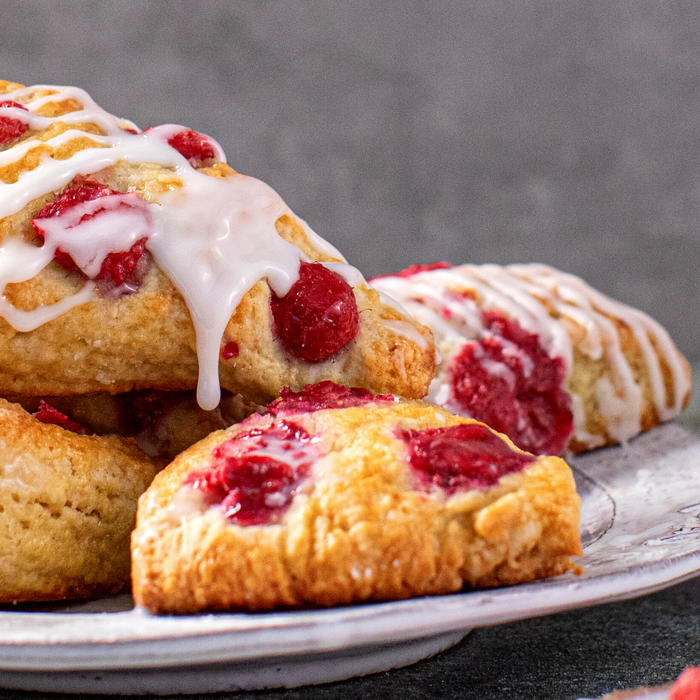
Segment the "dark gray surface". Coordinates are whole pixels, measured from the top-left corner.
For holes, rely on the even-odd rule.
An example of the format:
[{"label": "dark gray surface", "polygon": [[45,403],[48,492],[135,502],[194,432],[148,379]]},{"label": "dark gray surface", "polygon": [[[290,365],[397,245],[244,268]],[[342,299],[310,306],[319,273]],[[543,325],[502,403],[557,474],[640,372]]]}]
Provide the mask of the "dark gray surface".
[{"label": "dark gray surface", "polygon": [[89,90],[102,105],[145,126],[165,122],[187,123],[220,139],[234,167],[269,181],[295,210],[369,275],[443,257],[455,262],[543,261],[579,274],[612,295],[645,309],[667,325],[685,353],[700,358],[699,286],[700,240],[700,5],[692,0],[503,0],[483,3],[472,0],[299,0],[206,0],[195,3],[137,0],[115,2],[3,0],[0,21],[0,73],[16,81],[77,84]]},{"label": "dark gray surface", "polygon": [[[229,698],[237,700],[313,700],[381,698],[385,700],[410,700],[446,698],[465,700],[573,700],[582,696],[596,697],[616,689],[671,682],[687,664],[700,665],[700,577],[669,589],[639,599],[474,631],[459,645],[431,659],[406,668],[340,683],[298,689],[250,693],[189,696],[200,698]],[[67,696],[0,690],[0,700],[62,700]],[[105,696],[81,696],[86,699]]]}]

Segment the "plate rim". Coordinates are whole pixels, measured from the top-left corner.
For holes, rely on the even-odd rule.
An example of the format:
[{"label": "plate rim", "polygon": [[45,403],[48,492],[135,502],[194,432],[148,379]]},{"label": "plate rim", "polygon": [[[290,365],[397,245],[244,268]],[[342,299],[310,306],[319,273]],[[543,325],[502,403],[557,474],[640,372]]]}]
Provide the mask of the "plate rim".
[{"label": "plate rim", "polygon": [[[243,614],[227,614],[173,618],[156,618],[138,608],[125,613],[89,613],[87,618],[119,615],[159,620],[220,620],[219,627],[169,635],[165,634],[139,639],[109,639],[69,642],[47,636],[43,641],[5,642],[0,631],[0,670],[51,671],[120,670],[206,664],[298,655],[302,644],[304,654],[326,653],[346,649],[398,643],[423,637],[427,638],[451,632],[489,626],[638,597],[700,575],[700,551],[679,556],[677,561],[661,561],[640,573],[639,568],[578,582],[569,574],[550,580],[534,593],[528,584],[513,587],[334,609],[296,612],[289,616],[285,613],[263,613],[262,617],[273,624],[241,629],[235,623]],[[313,634],[320,622],[333,624],[334,636]],[[0,613],[0,617],[26,615],[26,613]],[[60,614],[75,621],[82,614]],[[372,620],[373,626],[362,624],[358,632],[356,625]],[[274,624],[279,618],[285,620],[282,625]]]},{"label": "plate rim", "polygon": [[[12,611],[0,612],[0,671],[61,671],[151,669],[192,666],[327,653],[395,644],[509,622],[638,597],[700,575],[700,545],[653,561],[633,561],[613,571],[602,569],[583,579],[570,572],[562,576],[509,587],[323,609],[261,613],[225,613],[189,616],[155,616],[140,608],[119,612],[65,612]],[[673,423],[669,435],[693,441],[685,446],[700,450],[700,438]],[[577,472],[594,479],[576,462]],[[90,631],[76,635],[76,626]],[[580,563],[586,565],[585,553]]]}]

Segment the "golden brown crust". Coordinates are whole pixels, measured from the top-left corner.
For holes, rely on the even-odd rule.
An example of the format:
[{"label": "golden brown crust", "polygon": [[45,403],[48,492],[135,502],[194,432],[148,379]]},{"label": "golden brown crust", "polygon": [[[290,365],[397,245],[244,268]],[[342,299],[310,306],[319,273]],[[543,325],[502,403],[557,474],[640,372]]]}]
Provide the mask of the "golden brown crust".
[{"label": "golden brown crust", "polygon": [[311,485],[298,495],[279,525],[241,527],[224,521],[217,506],[183,515],[170,508],[186,474],[207,466],[212,449],[243,427],[215,433],[178,457],[156,480],[140,500],[136,529],[132,537],[132,583],[136,602],[154,612],[186,613],[237,608],[268,609],[280,606],[331,605],[449,593],[467,587],[487,587],[518,583],[561,573],[573,567],[570,557],[581,554],[578,524],[580,502],[569,467],[558,457],[540,457],[521,472],[503,477],[496,487],[447,496],[416,489],[405,461],[405,444],[394,436],[397,427],[412,428],[441,427],[472,422],[429,404],[405,401],[295,415],[291,419],[311,434],[321,436],[325,457],[315,470]]},{"label": "golden brown crust", "polygon": [[[166,390],[194,389],[197,381],[197,361],[194,330],[185,302],[166,277],[154,266],[139,292],[117,300],[103,299],[83,304],[28,333],[18,332],[0,318],[0,393],[20,395],[61,395],[104,392],[121,393],[135,389],[156,388]],[[355,341],[324,364],[314,365],[290,357],[273,333],[269,304],[269,287],[260,281],[246,294],[227,326],[223,342],[236,341],[241,353],[234,359],[220,361],[220,380],[223,387],[262,404],[274,399],[285,385],[299,390],[306,384],[327,379],[348,385],[364,387],[375,393],[393,393],[414,397],[424,396],[434,372],[435,354],[431,332],[420,326],[412,326],[426,339],[423,346],[390,330],[382,321],[403,319],[393,308],[380,304],[376,292],[364,286],[354,289],[360,313],[360,331]],[[73,279],[60,270],[48,270],[30,282],[12,286],[5,295],[17,307],[27,311],[43,303],[52,303],[75,291]]]},{"label": "golden brown crust", "polygon": [[16,405],[0,400],[0,528],[0,602],[39,601],[83,598],[119,592],[129,580],[129,535],[134,523],[137,498],[150,483],[155,473],[154,464],[128,440],[77,435],[60,427],[41,423]]}]

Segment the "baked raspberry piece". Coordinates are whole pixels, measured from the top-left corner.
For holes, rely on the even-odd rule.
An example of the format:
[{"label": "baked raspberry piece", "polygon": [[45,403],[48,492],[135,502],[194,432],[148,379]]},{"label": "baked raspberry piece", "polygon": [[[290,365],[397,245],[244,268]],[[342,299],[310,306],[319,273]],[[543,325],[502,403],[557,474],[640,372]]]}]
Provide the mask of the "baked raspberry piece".
[{"label": "baked raspberry piece", "polygon": [[668,695],[668,700],[700,700],[700,667],[687,667],[678,678],[671,688]]},{"label": "baked raspberry piece", "polygon": [[43,400],[40,400],[38,411],[32,414],[39,421],[46,424],[52,424],[80,435],[93,435],[92,431],[89,430],[78,423],[70,419],[52,406]]},{"label": "baked raspberry piece", "polygon": [[331,381],[325,381],[311,385],[307,385],[300,392],[295,392],[286,387],[281,390],[279,398],[267,407],[268,412],[275,416],[281,412],[311,412],[319,410],[356,407],[379,401],[393,401],[394,397],[390,394],[376,396],[367,390],[362,388],[341,386]]},{"label": "baked raspberry piece", "polygon": [[20,120],[7,116],[3,116],[3,108],[16,108],[28,111],[24,105],[12,100],[4,100],[0,102],[0,147],[22,136],[29,128],[27,124]]},{"label": "baked raspberry piece", "polygon": [[352,288],[342,277],[319,263],[301,262],[298,279],[282,299],[272,292],[270,302],[275,330],[286,350],[301,359],[314,364],[324,362],[348,345],[357,335],[359,328],[359,314]]},{"label": "baked raspberry piece", "polygon": [[408,445],[408,464],[418,476],[422,484],[427,487],[435,486],[452,493],[495,485],[503,475],[520,471],[535,460],[535,456],[517,452],[485,425],[475,424],[458,425],[446,428],[401,431],[400,436]]},{"label": "baked raspberry piece", "polygon": [[189,160],[199,164],[205,161],[215,159],[216,155],[214,146],[210,138],[204,134],[189,129],[185,129],[168,139],[168,144]]},{"label": "baked raspberry piece", "polygon": [[219,504],[224,515],[230,522],[243,526],[277,523],[289,507],[302,481],[307,477],[312,464],[318,456],[317,441],[301,427],[288,421],[280,421],[265,428],[255,428],[237,435],[218,446],[212,453],[212,465],[205,470],[188,474],[183,483],[203,492],[208,505]]},{"label": "baked raspberry piece", "polygon": [[467,342],[452,361],[449,370],[454,399],[464,413],[508,435],[518,447],[534,454],[559,454],[564,448],[573,429],[573,415],[570,409],[570,398],[563,388],[566,370],[562,358],[550,357],[541,346],[537,336],[526,332],[515,322],[498,313],[489,311],[482,314],[485,333],[482,339]]},{"label": "baked raspberry piece", "polygon": [[[120,192],[113,190],[98,182],[91,180],[81,180],[76,187],[65,190],[52,201],[44,206],[33,219],[32,224],[34,231],[42,238],[46,237],[42,226],[43,220],[61,216],[74,207],[84,203],[112,196],[123,196]],[[129,250],[111,253],[106,256],[102,263],[99,273],[91,278],[112,284],[116,287],[120,287],[134,274],[146,248],[147,238],[141,238],[134,243]],[[54,258],[61,266],[70,271],[79,271],[78,267],[71,256],[61,249],[57,248]],[[79,223],[90,220],[107,210],[99,209],[93,213],[84,215]],[[119,206],[129,208],[129,204],[123,203]]]},{"label": "baked raspberry piece", "polygon": [[226,360],[233,359],[239,356],[240,350],[238,343],[234,341],[229,341],[222,347],[220,351],[220,355],[221,359]]},{"label": "baked raspberry piece", "polygon": [[146,248],[147,239],[143,238],[136,241],[128,251],[114,253],[110,253],[104,260],[100,271],[95,279],[113,283],[116,288],[127,282],[136,271],[138,264],[141,260]]}]

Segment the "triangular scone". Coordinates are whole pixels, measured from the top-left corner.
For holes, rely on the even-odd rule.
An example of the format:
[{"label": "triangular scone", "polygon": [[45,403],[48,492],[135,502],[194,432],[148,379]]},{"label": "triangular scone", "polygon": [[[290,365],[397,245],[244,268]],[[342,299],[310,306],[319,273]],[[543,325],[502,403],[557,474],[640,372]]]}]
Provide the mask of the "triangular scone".
[{"label": "triangular scone", "polygon": [[286,391],[268,409],[268,415],[256,415],[227,430],[216,432],[177,457],[157,478],[141,498],[132,543],[132,583],[136,603],[158,613],[191,613],[238,608],[258,610],[281,606],[332,605],[450,593],[466,587],[489,587],[519,583],[562,573],[574,567],[570,557],[582,554],[578,528],[580,503],[570,468],[559,457],[535,457],[516,449],[508,439],[480,423],[426,403],[379,396],[325,382],[296,393]]},{"label": "triangular scone", "polygon": [[134,525],[137,500],[155,476],[156,466],[130,440],[75,433],[82,428],[46,405],[34,418],[17,405],[0,399],[0,563],[0,603],[87,598],[116,593],[128,583],[130,569],[129,538]]},{"label": "triangular scone", "polygon": [[0,386],[0,395],[56,395],[106,391],[114,394],[138,388],[187,389],[199,384],[199,401],[206,409],[216,406],[219,384],[254,401],[269,401],[285,386],[299,388],[310,382],[329,380],[412,397],[425,396],[435,368],[435,351],[430,331],[407,318],[397,306],[387,305],[341,255],[294,215],[271,188],[226,166],[220,146],[211,138],[177,125],[164,125],[141,132],[131,123],[104,112],[80,89],[45,86],[29,88],[0,81]]},{"label": "triangular scone", "polygon": [[402,304],[416,319],[433,329],[442,358],[428,398],[456,413],[472,416],[505,433],[522,448],[537,453],[559,454],[564,448],[577,452],[625,441],[639,433],[678,415],[690,398],[690,367],[665,330],[645,313],[603,295],[577,277],[543,265],[463,265],[453,267],[444,262],[426,266],[415,266],[399,274],[375,279],[373,285]]}]

